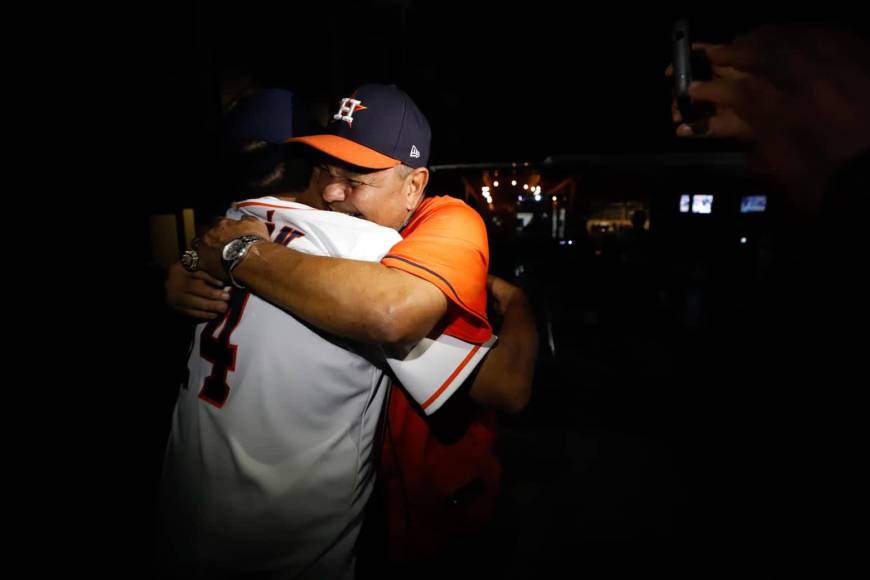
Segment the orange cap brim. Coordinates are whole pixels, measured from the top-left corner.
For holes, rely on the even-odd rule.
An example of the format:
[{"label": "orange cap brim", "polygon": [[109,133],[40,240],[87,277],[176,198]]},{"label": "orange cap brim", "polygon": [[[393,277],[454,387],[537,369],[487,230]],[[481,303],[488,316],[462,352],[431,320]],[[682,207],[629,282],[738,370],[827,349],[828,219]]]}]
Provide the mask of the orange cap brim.
[{"label": "orange cap brim", "polygon": [[286,143],[300,142],[347,163],[364,168],[375,169],[385,169],[398,166],[401,162],[343,137],[332,135],[313,135],[287,139]]}]

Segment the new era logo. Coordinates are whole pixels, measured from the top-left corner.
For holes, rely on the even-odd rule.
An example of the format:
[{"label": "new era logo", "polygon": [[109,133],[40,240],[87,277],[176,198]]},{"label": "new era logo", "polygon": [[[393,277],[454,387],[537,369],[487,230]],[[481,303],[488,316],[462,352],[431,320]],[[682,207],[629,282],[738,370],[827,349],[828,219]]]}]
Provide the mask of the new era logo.
[{"label": "new era logo", "polygon": [[413,144],[410,153],[410,157],[413,158],[420,158],[421,155],[419,151]]}]

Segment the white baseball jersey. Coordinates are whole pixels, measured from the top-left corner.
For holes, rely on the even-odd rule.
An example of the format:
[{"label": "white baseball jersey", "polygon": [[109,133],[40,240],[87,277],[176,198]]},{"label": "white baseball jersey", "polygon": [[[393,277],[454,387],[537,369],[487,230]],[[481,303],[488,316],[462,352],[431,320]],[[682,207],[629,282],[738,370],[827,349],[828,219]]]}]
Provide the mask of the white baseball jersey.
[{"label": "white baseball jersey", "polygon": [[[273,574],[277,577],[344,578],[353,577],[353,548],[360,528],[363,508],[372,490],[374,472],[370,457],[389,380],[381,351],[324,334],[248,291],[233,289],[225,317],[198,325],[188,365],[189,381],[179,394],[164,462],[162,505],[173,543],[200,574],[239,572]],[[338,213],[322,211],[272,197],[237,203],[228,217],[255,216],[267,223],[273,241],[306,253],[378,261],[400,238],[396,231]],[[402,359],[390,359],[389,363],[418,402],[430,412],[452,393],[483,357],[493,341],[479,347],[443,336],[435,340],[427,339]]]}]

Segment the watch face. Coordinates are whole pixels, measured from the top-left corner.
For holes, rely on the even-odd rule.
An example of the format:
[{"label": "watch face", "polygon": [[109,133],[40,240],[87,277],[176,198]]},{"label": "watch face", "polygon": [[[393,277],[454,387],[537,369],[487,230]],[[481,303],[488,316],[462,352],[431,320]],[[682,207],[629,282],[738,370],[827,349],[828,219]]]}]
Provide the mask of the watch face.
[{"label": "watch face", "polygon": [[250,246],[255,242],[264,239],[259,236],[250,234],[246,234],[226,244],[222,251],[222,258],[225,263],[225,267],[230,268],[232,263],[242,258]]},{"label": "watch face", "polygon": [[244,241],[237,239],[227,244],[224,248],[222,254],[223,259],[227,261],[232,261],[237,257],[240,250],[244,245]]}]

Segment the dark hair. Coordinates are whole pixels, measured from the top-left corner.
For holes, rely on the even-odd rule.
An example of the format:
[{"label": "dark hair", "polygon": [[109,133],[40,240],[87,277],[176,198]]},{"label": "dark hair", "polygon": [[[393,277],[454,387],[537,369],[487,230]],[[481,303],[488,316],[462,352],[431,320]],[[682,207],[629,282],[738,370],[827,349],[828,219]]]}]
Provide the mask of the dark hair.
[{"label": "dark hair", "polygon": [[296,150],[288,145],[268,143],[264,141],[253,140],[243,143],[236,151],[225,151],[222,161],[222,166],[228,193],[235,198],[273,193],[289,193],[302,191],[307,187],[311,165],[307,159],[295,154]]}]

